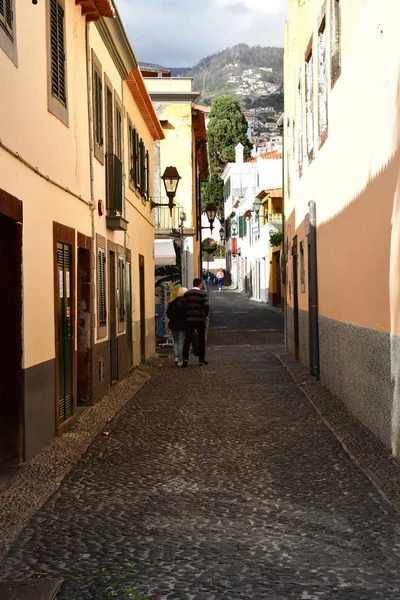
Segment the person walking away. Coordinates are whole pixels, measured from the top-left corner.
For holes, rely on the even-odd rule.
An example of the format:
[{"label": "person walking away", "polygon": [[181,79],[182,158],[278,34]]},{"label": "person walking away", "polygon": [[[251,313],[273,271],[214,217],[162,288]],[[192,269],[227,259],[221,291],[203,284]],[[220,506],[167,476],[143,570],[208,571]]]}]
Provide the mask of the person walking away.
[{"label": "person walking away", "polygon": [[222,269],[223,268],[219,268],[216,277],[217,277],[218,289],[219,293],[221,291],[224,277],[224,273]]},{"label": "person walking away", "polygon": [[204,268],[202,273],[203,285],[203,289],[206,293],[207,291],[207,273],[205,269]]},{"label": "person walking away", "polygon": [[175,366],[182,366],[183,362],[183,348],[186,334],[185,319],[185,305],[183,301],[183,297],[187,290],[185,287],[180,287],[176,298],[169,303],[167,310],[167,316],[169,320],[169,327],[172,333],[174,344],[174,352]]},{"label": "person walking away", "polygon": [[206,322],[208,321],[209,309],[209,305],[207,295],[202,289],[203,282],[201,278],[195,278],[193,281],[193,288],[185,293],[183,297],[183,301],[185,305],[185,310],[186,318],[185,322],[186,328],[186,333],[183,350],[183,368],[188,366],[190,344],[192,343],[193,337],[196,331],[198,336],[199,348],[199,366],[205,366],[209,363],[205,359],[205,342]]}]

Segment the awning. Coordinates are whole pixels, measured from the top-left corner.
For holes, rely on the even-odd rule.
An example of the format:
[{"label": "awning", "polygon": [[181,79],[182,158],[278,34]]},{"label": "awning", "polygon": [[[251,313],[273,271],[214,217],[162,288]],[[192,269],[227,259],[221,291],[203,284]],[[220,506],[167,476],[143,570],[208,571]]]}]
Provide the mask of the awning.
[{"label": "awning", "polygon": [[155,265],[159,266],[170,265],[176,265],[176,255],[174,247],[173,239],[156,239],[154,243],[154,249]]}]

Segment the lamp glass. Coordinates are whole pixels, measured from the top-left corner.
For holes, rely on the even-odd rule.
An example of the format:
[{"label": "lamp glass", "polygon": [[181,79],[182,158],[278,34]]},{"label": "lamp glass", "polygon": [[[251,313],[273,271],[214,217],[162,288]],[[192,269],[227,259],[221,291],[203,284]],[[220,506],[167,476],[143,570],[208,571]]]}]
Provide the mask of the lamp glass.
[{"label": "lamp glass", "polygon": [[179,181],[181,178],[176,168],[171,166],[166,168],[162,177],[164,184],[167,196],[175,196],[177,189]]},{"label": "lamp glass", "polygon": [[206,207],[206,212],[209,222],[212,223],[215,219],[217,210],[215,205],[213,204],[208,204]]},{"label": "lamp glass", "polygon": [[258,198],[255,198],[253,203],[253,207],[256,213],[258,214],[260,210],[261,202],[262,201]]}]

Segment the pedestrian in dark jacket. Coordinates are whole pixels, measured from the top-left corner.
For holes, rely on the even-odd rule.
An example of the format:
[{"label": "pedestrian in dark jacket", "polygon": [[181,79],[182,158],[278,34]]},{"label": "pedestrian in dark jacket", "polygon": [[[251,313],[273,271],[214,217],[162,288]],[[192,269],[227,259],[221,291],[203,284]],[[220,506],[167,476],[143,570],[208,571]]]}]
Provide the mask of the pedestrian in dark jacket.
[{"label": "pedestrian in dark jacket", "polygon": [[195,278],[193,281],[193,288],[184,294],[183,299],[185,306],[185,316],[186,333],[183,351],[183,368],[188,366],[190,344],[192,343],[194,333],[196,332],[198,336],[199,348],[199,365],[204,366],[208,364],[205,358],[205,343],[206,321],[208,321],[209,307],[208,299],[206,294],[202,289],[203,282],[201,278]]},{"label": "pedestrian in dark jacket", "polygon": [[183,349],[186,331],[185,322],[185,306],[183,300],[183,295],[187,292],[187,288],[181,287],[178,292],[177,298],[170,302],[167,309],[167,316],[169,320],[169,328],[172,333],[174,341],[174,352],[175,366],[182,366],[183,362]]}]

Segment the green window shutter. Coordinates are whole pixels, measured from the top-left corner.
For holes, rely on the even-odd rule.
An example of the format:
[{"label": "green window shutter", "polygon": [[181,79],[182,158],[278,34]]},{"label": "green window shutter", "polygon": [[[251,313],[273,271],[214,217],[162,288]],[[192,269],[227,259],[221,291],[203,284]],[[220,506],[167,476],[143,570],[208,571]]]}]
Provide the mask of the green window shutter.
[{"label": "green window shutter", "polygon": [[119,322],[123,323],[125,319],[125,298],[124,275],[124,259],[122,255],[118,255],[118,304]]},{"label": "green window shutter", "polygon": [[95,120],[95,140],[97,145],[101,147],[103,146],[103,107],[102,84],[102,78],[100,73],[95,68],[94,75],[94,98]]},{"label": "green window shutter", "polygon": [[244,236],[243,231],[244,233],[244,218],[243,216],[239,216],[239,224],[238,222],[239,228],[238,226],[239,232],[239,238],[243,238]]},{"label": "green window shutter", "polygon": [[243,237],[246,237],[247,233],[247,218],[245,217],[243,217]]},{"label": "green window shutter", "polygon": [[8,36],[13,40],[13,7],[12,0],[0,0],[0,26],[4,28]]},{"label": "green window shutter", "polygon": [[50,38],[51,60],[51,88],[52,94],[66,107],[66,84],[65,61],[65,49],[64,26],[64,10],[61,4],[56,0],[50,0]]},{"label": "green window shutter", "polygon": [[98,290],[99,300],[98,304],[99,308],[99,326],[102,327],[106,326],[107,322],[106,313],[106,291],[105,268],[106,259],[105,256],[105,249],[102,247],[98,247]]}]

